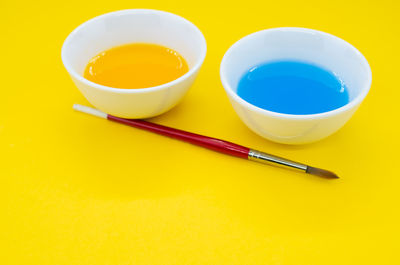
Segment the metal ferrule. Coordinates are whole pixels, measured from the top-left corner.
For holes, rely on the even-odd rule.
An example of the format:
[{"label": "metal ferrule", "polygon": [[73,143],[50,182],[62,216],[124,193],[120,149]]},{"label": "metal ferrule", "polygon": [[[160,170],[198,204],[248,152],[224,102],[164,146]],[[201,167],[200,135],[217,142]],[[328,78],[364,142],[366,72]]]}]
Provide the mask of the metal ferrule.
[{"label": "metal ferrule", "polygon": [[302,172],[306,172],[307,168],[307,165],[306,165],[286,159],[262,152],[256,150],[250,149],[249,153],[248,154],[248,158],[249,160],[258,162],[271,165],[279,166],[287,168],[290,168],[298,170]]}]

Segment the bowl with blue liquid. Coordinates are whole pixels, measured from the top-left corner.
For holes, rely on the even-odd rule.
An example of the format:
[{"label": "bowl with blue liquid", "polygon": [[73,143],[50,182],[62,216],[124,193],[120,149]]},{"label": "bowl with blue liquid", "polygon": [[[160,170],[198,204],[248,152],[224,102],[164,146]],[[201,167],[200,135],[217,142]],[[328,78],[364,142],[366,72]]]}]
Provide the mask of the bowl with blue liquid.
[{"label": "bowl with blue liquid", "polygon": [[241,39],[229,48],[222,60],[220,70],[221,80],[232,105],[234,109],[244,123],[253,131],[263,137],[276,142],[288,144],[301,144],[315,142],[332,134],[341,128],[352,116],[368,93],[371,85],[372,77],[371,70],[366,59],[357,49],[347,42],[330,34],[315,30],[300,28],[276,28],[253,33]]}]

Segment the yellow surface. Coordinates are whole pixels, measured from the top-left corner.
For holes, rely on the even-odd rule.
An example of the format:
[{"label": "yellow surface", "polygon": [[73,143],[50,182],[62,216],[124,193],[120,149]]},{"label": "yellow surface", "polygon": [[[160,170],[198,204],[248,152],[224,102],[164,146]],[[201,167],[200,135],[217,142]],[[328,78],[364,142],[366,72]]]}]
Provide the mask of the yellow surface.
[{"label": "yellow surface", "polygon": [[84,72],[84,77],[89,80],[95,83],[116,88],[146,88],[161,85],[173,81],[188,72],[188,66],[184,58],[178,53],[170,48],[154,44],[140,43],[135,43],[114,47],[108,50],[103,51],[91,59]]},{"label": "yellow surface", "polygon": [[[399,104],[400,100],[399,77],[399,1],[246,1],[147,1],[139,4],[134,1],[7,1],[1,3],[1,59],[0,150],[1,198],[0,259],[2,264],[163,264],[256,264],[289,265],[340,264],[399,264],[399,204]],[[152,121],[170,126],[221,138],[336,171],[342,178],[337,181],[330,181],[249,162],[72,111],[72,103],[88,103],[74,86],[61,63],[60,50],[64,39],[77,26],[90,18],[114,10],[140,7],[154,8],[174,12],[192,21],[204,32],[208,45],[208,52],[204,65],[193,88],[176,108]],[[318,143],[297,147],[274,144],[255,135],[241,123],[231,107],[219,80],[219,63],[226,49],[241,37],[258,30],[279,26],[297,26],[313,28],[335,34],[356,46],[370,62],[373,73],[373,85],[368,97],[350,122],[336,134]]]}]

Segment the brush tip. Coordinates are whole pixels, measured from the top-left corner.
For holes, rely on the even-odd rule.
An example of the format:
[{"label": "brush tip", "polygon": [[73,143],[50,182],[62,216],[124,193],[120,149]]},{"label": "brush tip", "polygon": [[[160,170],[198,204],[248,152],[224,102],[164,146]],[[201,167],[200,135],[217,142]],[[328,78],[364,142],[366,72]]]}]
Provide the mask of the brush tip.
[{"label": "brush tip", "polygon": [[309,166],[307,166],[307,168],[306,173],[314,175],[325,178],[334,179],[338,179],[339,177],[334,173],[330,171],[322,169]]}]

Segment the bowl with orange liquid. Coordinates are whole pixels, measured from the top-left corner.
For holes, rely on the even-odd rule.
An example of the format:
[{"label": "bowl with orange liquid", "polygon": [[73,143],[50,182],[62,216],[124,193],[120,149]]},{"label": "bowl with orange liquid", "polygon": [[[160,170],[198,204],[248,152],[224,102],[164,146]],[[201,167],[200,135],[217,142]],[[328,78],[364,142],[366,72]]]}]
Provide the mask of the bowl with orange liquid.
[{"label": "bowl with orange liquid", "polygon": [[159,115],[174,107],[183,97],[194,81],[204,60],[206,53],[206,44],[204,36],[196,26],[187,20],[177,15],[162,11],[143,9],[133,9],[113,12],[92,19],[82,24],[71,33],[64,42],[62,49],[62,60],[65,67],[75,84],[89,102],[101,111],[117,116],[127,118],[147,118]]}]

